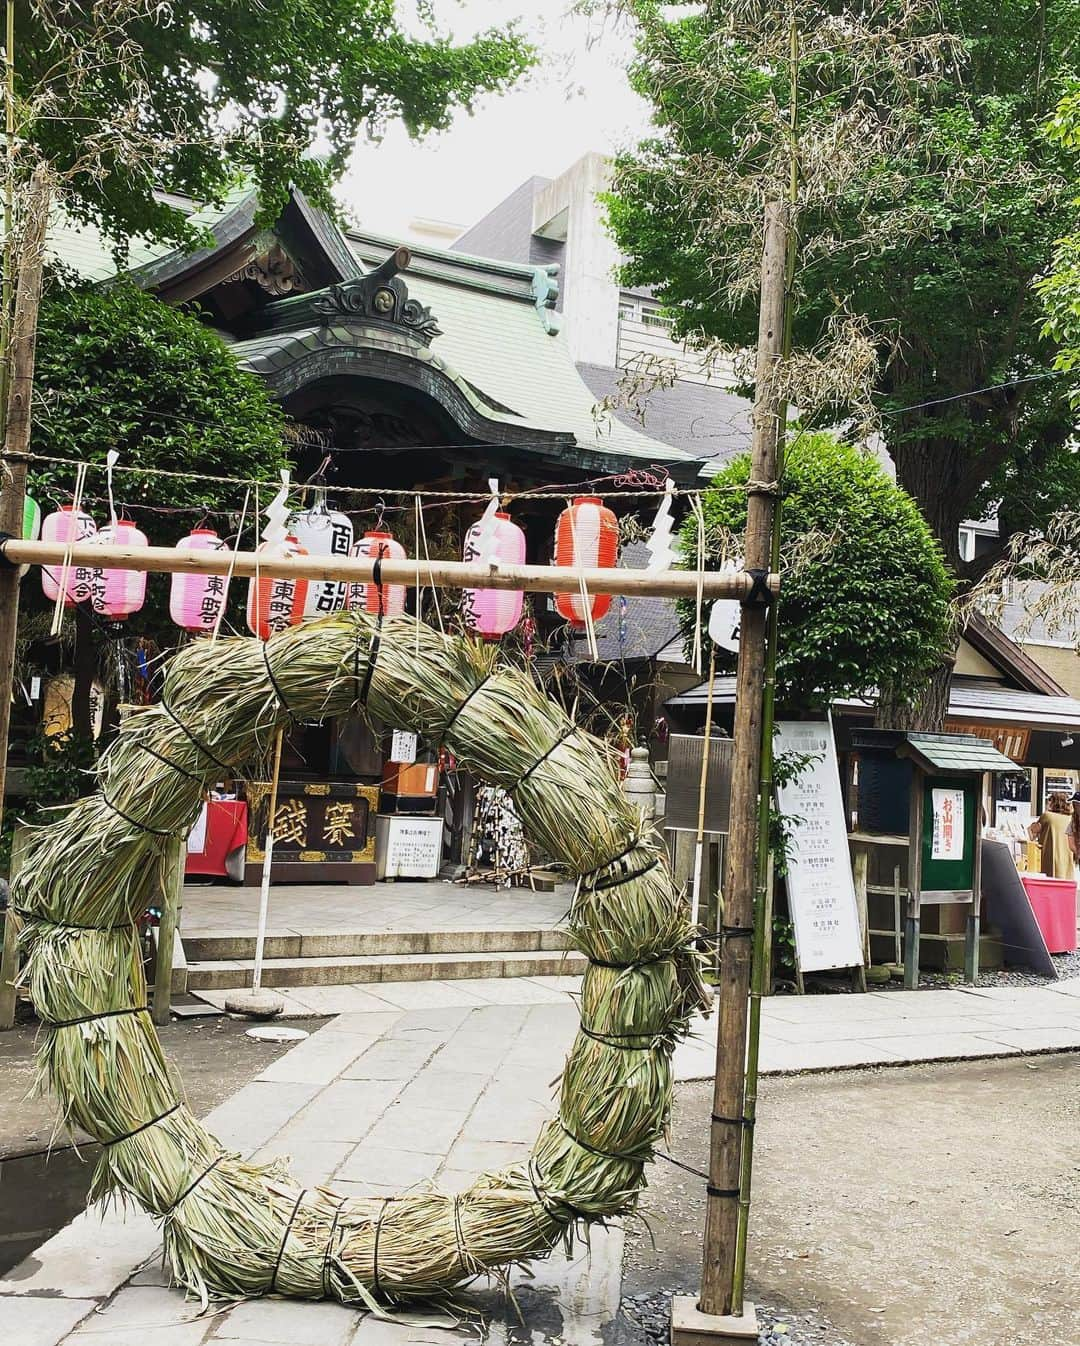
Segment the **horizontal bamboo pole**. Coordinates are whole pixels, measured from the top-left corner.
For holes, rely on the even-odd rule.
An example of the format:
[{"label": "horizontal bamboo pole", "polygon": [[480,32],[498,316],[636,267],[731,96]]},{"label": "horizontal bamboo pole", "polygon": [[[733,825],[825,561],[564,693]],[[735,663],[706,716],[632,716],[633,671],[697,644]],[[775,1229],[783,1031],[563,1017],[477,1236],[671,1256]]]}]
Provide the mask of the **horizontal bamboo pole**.
[{"label": "horizontal bamboo pole", "polygon": [[[703,599],[742,598],[752,589],[752,579],[746,573],[677,571],[669,570],[652,573],[630,569],[583,569],[535,565],[512,566],[408,559],[382,561],[380,582],[411,587],[476,587],[556,593],[579,593],[582,578],[590,593],[635,596],[696,598],[700,590]],[[61,568],[67,555],[70,569],[110,567],[161,573],[196,573],[252,577],[257,569],[262,576],[326,580],[361,584],[373,581],[374,561],[366,558],[314,556],[274,557],[249,552],[193,551],[161,547],[136,547],[87,543],[72,545],[69,555],[65,544],[9,538],[0,543],[0,555],[9,563]],[[773,592],[780,590],[778,576],[771,575],[768,583]]]}]

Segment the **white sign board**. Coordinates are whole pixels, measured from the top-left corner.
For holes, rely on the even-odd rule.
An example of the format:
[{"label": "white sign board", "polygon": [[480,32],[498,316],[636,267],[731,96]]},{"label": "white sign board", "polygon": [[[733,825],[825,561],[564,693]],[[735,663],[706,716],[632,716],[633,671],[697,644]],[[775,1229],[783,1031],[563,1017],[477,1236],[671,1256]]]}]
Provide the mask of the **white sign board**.
[{"label": "white sign board", "polygon": [[391,747],[389,757],[390,762],[397,764],[411,764],[416,760],[418,735],[409,731],[394,730],[392,734]]},{"label": "white sign board", "polygon": [[863,964],[862,941],[851,866],[836,751],[831,722],[779,722],[774,739],[774,752],[810,758],[795,779],[777,789],[778,806],[785,819],[788,847],[786,886],[794,929],[798,965],[803,972],[859,966]]},{"label": "white sign board", "polygon": [[379,861],[380,873],[386,877],[430,878],[437,876],[441,861],[443,825],[442,819],[396,816],[379,820],[385,827],[384,851]]},{"label": "white sign board", "polygon": [[933,825],[931,859],[947,861],[964,859],[965,808],[965,798],[963,789],[932,788]]}]

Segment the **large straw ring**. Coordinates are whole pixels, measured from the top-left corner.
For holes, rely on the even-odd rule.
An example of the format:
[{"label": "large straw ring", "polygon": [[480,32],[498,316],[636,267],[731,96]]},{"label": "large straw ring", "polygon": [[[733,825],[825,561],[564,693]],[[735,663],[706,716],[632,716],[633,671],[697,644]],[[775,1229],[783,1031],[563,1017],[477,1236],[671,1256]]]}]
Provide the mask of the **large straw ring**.
[{"label": "large straw ring", "polygon": [[[547,1254],[577,1223],[627,1212],[643,1184],[643,1169],[666,1125],[671,1099],[670,1054],[703,996],[685,905],[673,889],[666,858],[621,790],[605,745],[581,730],[518,669],[496,667],[486,649],[402,617],[384,620],[377,647],[366,614],[346,613],[288,630],[273,638],[274,688],[259,640],[195,641],[168,665],[164,694],[170,711],[151,706],[129,715],[100,765],[101,789],[31,836],[12,900],[26,915],[27,976],[38,1013],[50,1025],[39,1050],[42,1072],[58,1096],[66,1120],[104,1144],[90,1197],[122,1193],[159,1218],[174,1279],[200,1298],[276,1294],[374,1304],[435,1295],[476,1274]],[[515,808],[534,843],[581,877],[569,920],[572,943],[589,958],[582,999],[583,1028],[574,1041],[562,1079],[557,1116],[540,1131],[530,1162],[485,1175],[458,1197],[418,1189],[391,1199],[345,1199],[326,1188],[303,1190],[282,1162],[254,1166],[225,1151],[181,1102],[145,1006],[146,988],[134,930],[123,926],[145,909],[169,835],[183,834],[200,806],[203,785],[220,775],[219,762],[238,770],[263,755],[287,716],[277,690],[304,720],[355,712],[360,684],[367,687],[366,710],[381,723],[422,733],[449,724],[446,746],[481,779],[514,790]]]}]

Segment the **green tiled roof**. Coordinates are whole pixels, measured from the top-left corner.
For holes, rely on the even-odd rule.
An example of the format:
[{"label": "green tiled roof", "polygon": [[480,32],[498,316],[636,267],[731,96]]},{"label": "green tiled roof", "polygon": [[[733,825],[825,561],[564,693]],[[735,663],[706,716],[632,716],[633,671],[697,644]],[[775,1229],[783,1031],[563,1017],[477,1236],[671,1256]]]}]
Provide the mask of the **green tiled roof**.
[{"label": "green tiled roof", "polygon": [[1011,772],[1017,769],[1016,763],[1000,752],[987,740],[975,736],[919,733],[909,732],[906,736],[908,744],[933,768],[944,771],[974,771]]}]

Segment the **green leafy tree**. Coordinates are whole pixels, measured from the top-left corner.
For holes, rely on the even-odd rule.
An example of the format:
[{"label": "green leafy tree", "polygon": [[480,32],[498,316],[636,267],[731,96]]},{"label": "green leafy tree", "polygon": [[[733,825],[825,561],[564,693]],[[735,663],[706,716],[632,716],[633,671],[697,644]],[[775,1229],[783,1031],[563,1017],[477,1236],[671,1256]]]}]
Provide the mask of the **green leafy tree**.
[{"label": "green leafy tree", "polygon": [[[781,538],[783,562],[776,683],[781,700],[800,709],[821,709],[837,698],[878,691],[892,711],[917,701],[927,680],[951,645],[951,582],[939,546],[911,497],[891,480],[876,459],[828,434],[808,433],[794,437],[786,465]],[[717,474],[703,499],[706,551],[711,565],[729,557],[745,529],[750,459],[741,455]],[[683,556],[697,558],[697,524],[691,516],[680,533]],[[684,628],[689,636],[696,614],[692,601],[679,605]]]},{"label": "green leafy tree", "polygon": [[[127,283],[107,289],[61,290],[43,303],[39,321],[32,452],[50,457],[103,463],[109,450],[118,450],[121,464],[205,475],[170,481],[164,490],[161,479],[126,472],[116,474],[116,502],[133,506],[136,519],[152,541],[173,542],[181,529],[175,518],[139,511],[140,503],[153,503],[177,510],[237,510],[244,492],[209,480],[210,476],[272,481],[288,462],[284,416],[259,379],[241,370],[221,339],[191,314],[166,305]],[[46,502],[71,488],[74,469],[59,466],[33,472],[30,487]],[[101,501],[104,474],[90,474],[87,493]]]},{"label": "green leafy tree", "polygon": [[[900,482],[915,497],[956,568],[961,519],[997,507],[1006,533],[1030,525],[1080,488],[1080,465],[1069,447],[1075,427],[1068,376],[1054,369],[1057,341],[1047,328],[1034,282],[1045,269],[1055,240],[1080,220],[1076,202],[1077,144],[1043,135],[1042,124],[1067,80],[1080,74],[1080,2],[1070,0],[945,0],[938,6],[907,0],[863,8],[840,4],[660,6],[648,0],[631,0],[640,28],[633,84],[653,105],[657,134],[618,161],[608,212],[616,240],[626,257],[624,283],[653,286],[675,318],[678,333],[739,348],[752,344],[757,330],[753,270],[759,248],[762,201],[787,191],[785,169],[793,156],[799,173],[795,216],[800,256],[793,280],[794,348],[805,376],[831,369],[816,397],[812,376],[790,390],[794,404],[837,421],[854,410],[858,390],[835,376],[859,364]],[[834,340],[841,320],[850,339]]]},{"label": "green leafy tree", "polygon": [[429,2],[418,0],[412,16],[390,0],[268,0],[253,4],[214,0],[176,6],[151,0],[99,0],[96,4],[39,0],[19,8],[16,41],[16,84],[25,141],[22,158],[44,157],[66,185],[66,207],[77,220],[97,222],[114,240],[141,234],[176,242],[191,242],[184,216],[156,194],[161,186],[203,202],[219,201],[241,172],[255,179],[266,216],[277,214],[292,183],[329,205],[328,185],[340,174],[360,133],[376,134],[398,119],[414,134],[447,127],[455,108],[469,108],[479,93],[507,88],[533,61],[533,52],[511,23],[459,43],[438,30]]},{"label": "green leafy tree", "polygon": [[[1058,342],[1056,368],[1067,373],[1080,372],[1080,230],[1057,240],[1050,272],[1036,283],[1046,308],[1046,334]],[[1070,151],[1080,152],[1080,81],[1077,81],[1061,101],[1044,130],[1050,140]],[[1080,390],[1074,389],[1074,401]],[[1080,205],[1080,196],[1073,204]]]}]

